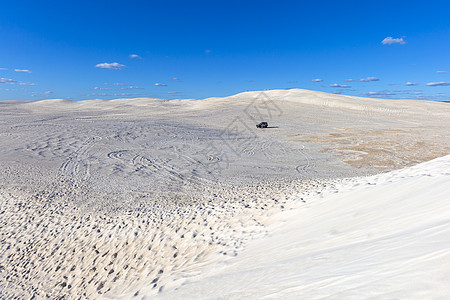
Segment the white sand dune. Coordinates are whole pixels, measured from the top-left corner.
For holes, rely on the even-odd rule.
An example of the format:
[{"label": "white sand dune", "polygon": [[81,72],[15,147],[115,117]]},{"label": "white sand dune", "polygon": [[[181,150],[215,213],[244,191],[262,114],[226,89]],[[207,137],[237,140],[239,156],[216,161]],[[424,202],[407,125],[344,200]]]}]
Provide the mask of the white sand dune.
[{"label": "white sand dune", "polygon": [[167,290],[160,294],[161,299],[332,299],[446,299],[450,294],[448,280],[450,273],[450,155],[417,166],[370,177],[353,179],[330,190],[323,191],[321,196],[302,196],[307,201],[295,209],[276,214],[277,221],[269,228],[269,233],[265,238],[253,241],[238,257],[197,270],[197,274],[179,274],[177,279],[184,284],[177,289]]},{"label": "white sand dune", "polygon": [[[188,285],[177,291],[172,290],[200,271],[198,286],[203,286],[207,277],[216,282],[209,265],[229,257],[228,265],[218,264],[221,274],[249,281],[245,274],[255,274],[255,287],[247,283],[249,294],[244,294],[242,285],[234,285],[246,296],[269,296],[273,288],[274,297],[308,292],[289,288],[308,285],[308,280],[317,282],[317,276],[334,282],[337,288],[353,284],[364,265],[351,264],[334,248],[344,244],[351,251],[352,241],[356,241],[354,254],[363,253],[365,233],[376,220],[371,217],[384,212],[375,202],[360,202],[359,216],[352,212],[354,201],[310,198],[313,194],[333,187],[337,179],[376,174],[418,164],[450,153],[450,106],[444,102],[367,99],[294,89],[244,93],[224,98],[166,100],[151,98],[75,101],[61,99],[21,102],[0,102],[0,299],[20,298],[80,299],[148,297],[180,294]],[[250,240],[265,234],[278,213],[303,204],[300,194],[308,201],[294,214],[306,214],[287,222],[286,238],[277,238],[279,231],[272,234],[279,244],[267,265],[259,264],[267,278],[263,278],[253,269],[259,262],[246,261],[244,250]],[[280,287],[284,281],[288,285],[282,292],[265,280],[278,281],[269,273],[284,260],[279,257],[319,268],[305,270],[301,280],[286,269],[278,274]],[[385,221],[391,228],[407,226],[406,220],[420,217],[388,202],[384,207],[390,209]],[[349,276],[348,284],[336,279],[330,264],[320,265],[320,248],[336,262],[342,258],[344,276]],[[405,192],[379,191],[363,179],[358,193],[370,193],[364,199],[385,193],[400,197]],[[265,258],[250,244],[246,251],[256,260]],[[268,121],[270,129],[260,130],[254,126],[261,121]],[[195,296],[208,298],[217,296],[196,291]],[[377,213],[365,219],[367,208]],[[309,258],[308,263],[301,261],[298,252]],[[311,283],[310,289],[322,290],[322,286]],[[432,253],[413,248],[413,254]],[[271,250],[262,240],[261,249]],[[385,247],[390,250],[394,245],[388,241]],[[406,202],[391,198],[402,206]],[[380,176],[380,188],[386,184]],[[324,288],[323,292],[331,295],[332,291]],[[376,238],[377,230],[369,232]],[[381,244],[372,243],[373,250]],[[348,268],[359,272],[352,275]],[[295,237],[299,244],[288,238]]]}]

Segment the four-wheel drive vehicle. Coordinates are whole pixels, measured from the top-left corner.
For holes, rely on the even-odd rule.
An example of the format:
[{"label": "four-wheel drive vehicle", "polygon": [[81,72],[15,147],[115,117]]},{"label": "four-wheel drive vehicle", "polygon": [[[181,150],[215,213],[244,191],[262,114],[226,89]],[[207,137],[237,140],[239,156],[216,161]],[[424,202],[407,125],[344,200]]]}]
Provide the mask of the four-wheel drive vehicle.
[{"label": "four-wheel drive vehicle", "polygon": [[258,124],[255,126],[258,128],[267,128],[268,127],[268,123],[266,122],[262,122]]}]

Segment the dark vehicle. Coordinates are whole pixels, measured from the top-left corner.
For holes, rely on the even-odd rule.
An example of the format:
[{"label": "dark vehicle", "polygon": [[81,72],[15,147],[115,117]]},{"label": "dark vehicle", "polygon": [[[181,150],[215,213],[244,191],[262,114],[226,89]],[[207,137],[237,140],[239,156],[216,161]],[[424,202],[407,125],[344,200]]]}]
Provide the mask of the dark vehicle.
[{"label": "dark vehicle", "polygon": [[255,126],[258,128],[267,128],[268,127],[268,123],[266,122],[262,122],[258,124]]}]

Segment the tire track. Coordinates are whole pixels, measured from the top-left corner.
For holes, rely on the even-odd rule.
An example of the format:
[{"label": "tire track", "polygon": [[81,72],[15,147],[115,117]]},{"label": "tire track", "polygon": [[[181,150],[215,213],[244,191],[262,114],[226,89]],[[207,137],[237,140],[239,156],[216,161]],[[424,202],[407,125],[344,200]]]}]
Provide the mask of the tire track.
[{"label": "tire track", "polygon": [[90,173],[91,164],[89,160],[89,152],[97,142],[103,138],[96,136],[89,138],[73,153],[67,159],[60,167],[58,173],[58,177],[68,177],[74,179],[75,181],[79,181],[83,182],[89,179]]},{"label": "tire track", "polygon": [[299,174],[304,175],[309,175],[313,173],[312,171],[313,171],[316,166],[316,163],[314,159],[306,152],[302,151],[303,149],[298,152],[305,158],[306,162],[297,166],[296,169]]}]

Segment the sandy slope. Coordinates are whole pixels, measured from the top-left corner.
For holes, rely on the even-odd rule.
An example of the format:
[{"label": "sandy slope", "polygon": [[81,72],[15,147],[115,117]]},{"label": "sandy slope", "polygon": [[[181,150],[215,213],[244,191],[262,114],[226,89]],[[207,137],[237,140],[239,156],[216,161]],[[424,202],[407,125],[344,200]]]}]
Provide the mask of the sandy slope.
[{"label": "sandy slope", "polygon": [[375,176],[352,179],[322,192],[320,196],[303,196],[305,202],[295,209],[277,214],[267,236],[251,243],[238,257],[199,269],[196,276],[184,276],[182,286],[177,289],[167,290],[160,294],[161,299],[184,299],[192,297],[198,299],[366,299],[446,299],[450,293],[448,282],[450,267],[450,161],[450,155],[412,167]]},{"label": "sandy slope", "polygon": [[[0,102],[0,298],[61,297],[71,298],[126,297],[136,295],[153,295],[180,283],[174,276],[195,269],[212,260],[235,255],[244,248],[248,240],[264,233],[270,216],[295,204],[297,194],[330,186],[335,179],[376,173],[400,168],[450,153],[450,106],[446,103],[400,100],[379,100],[342,96],[302,90],[277,90],[263,92],[249,92],[225,98],[165,100],[144,98],[140,99],[94,100],[74,102],[61,99],[29,102]],[[254,125],[260,121],[268,121],[271,128],[258,131]]]}]

